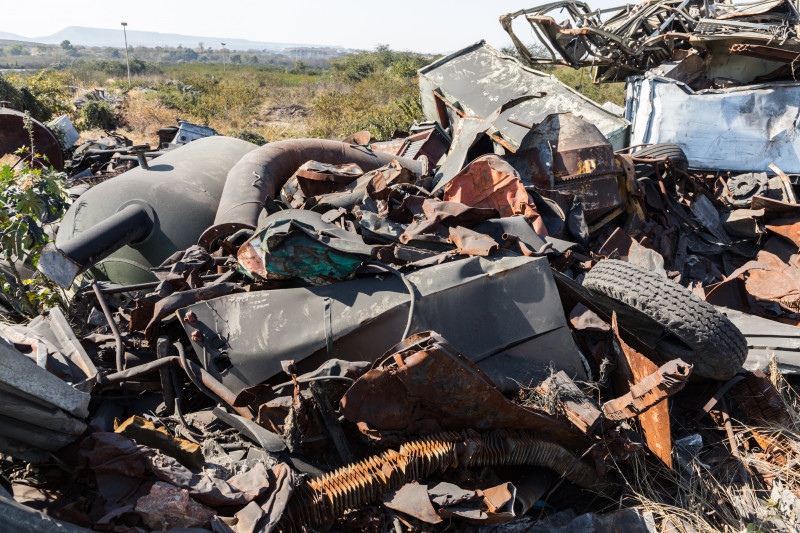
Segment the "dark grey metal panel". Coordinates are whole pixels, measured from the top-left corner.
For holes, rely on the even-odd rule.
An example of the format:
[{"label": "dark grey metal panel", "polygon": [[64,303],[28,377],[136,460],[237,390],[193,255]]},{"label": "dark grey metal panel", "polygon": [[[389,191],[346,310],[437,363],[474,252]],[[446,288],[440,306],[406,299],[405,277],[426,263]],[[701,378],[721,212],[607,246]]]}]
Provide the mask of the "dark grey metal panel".
[{"label": "dark grey metal panel", "polygon": [[[318,287],[275,290],[236,294],[196,304],[179,312],[182,317],[190,309],[197,317],[197,325],[183,324],[190,336],[197,327],[206,337],[204,344],[193,344],[198,353],[203,354],[203,346],[212,358],[224,353],[233,365],[221,373],[222,382],[235,391],[282,374],[281,360],[297,360],[299,372],[306,372],[332,358],[354,361],[374,360],[400,341],[407,319],[409,296],[405,287],[395,276],[362,279]],[[416,308],[411,332],[435,330],[467,357],[480,363],[500,386],[513,384],[507,377],[525,383],[538,376],[552,360],[557,368],[581,379],[586,376],[578,350],[568,333],[566,321],[548,262],[542,258],[512,257],[479,258],[475,257],[428,268],[406,275],[417,291]],[[326,331],[333,342],[331,352],[327,350]],[[563,329],[567,335],[553,333]],[[214,373],[213,362],[207,367]]]},{"label": "dark grey metal panel", "polygon": [[737,328],[745,335],[748,345],[748,355],[742,367],[748,370],[767,370],[772,359],[776,360],[779,369],[786,374],[800,374],[800,328],[738,311],[722,307],[716,307],[719,311],[726,315]]},{"label": "dark grey metal panel", "polygon": [[433,92],[438,89],[451,102],[461,107],[467,115],[485,117],[506,102],[522,96],[545,92],[546,96],[525,102],[503,112],[494,125],[504,139],[516,150],[529,129],[509,122],[509,118],[527,125],[539,123],[550,114],[571,112],[582,117],[596,126],[609,140],[616,150],[626,146],[630,123],[547,74],[526,67],[512,57],[503,55],[483,42],[479,42],[431,64],[419,70],[421,93],[425,115],[430,120],[438,120]]}]

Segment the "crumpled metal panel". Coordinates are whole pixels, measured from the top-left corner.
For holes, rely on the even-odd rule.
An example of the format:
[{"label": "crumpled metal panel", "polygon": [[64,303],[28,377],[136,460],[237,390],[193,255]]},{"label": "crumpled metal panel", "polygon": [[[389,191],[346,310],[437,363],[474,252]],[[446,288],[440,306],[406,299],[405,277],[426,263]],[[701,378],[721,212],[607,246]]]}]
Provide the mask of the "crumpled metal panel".
[{"label": "crumpled metal panel", "polygon": [[[189,310],[195,314],[197,323],[183,323],[198,353],[207,352],[210,362],[207,367],[212,374],[219,370],[221,381],[235,392],[277,376],[282,380],[281,360],[296,360],[298,373],[311,371],[328,359],[335,358],[351,361],[373,361],[400,340],[408,317],[409,295],[403,283],[394,276],[361,279],[316,287],[273,290],[235,294],[192,305],[178,312],[182,319]],[[475,257],[422,269],[405,275],[416,291],[416,303],[411,332],[434,330],[450,340],[455,348],[481,367],[501,390],[518,388],[517,382],[524,383],[547,376],[550,362],[571,376],[584,380],[586,375],[581,358],[570,334],[547,259],[523,257]],[[197,344],[198,335],[204,339],[202,344]]]},{"label": "crumpled metal panel", "polygon": [[800,112],[800,83],[788,82],[753,85],[715,90],[694,91],[684,84],[673,80],[648,75],[630,79],[626,89],[626,118],[632,122],[631,145],[646,143],[677,143],[685,152],[691,167],[706,170],[727,170],[749,172],[763,172],[772,162],[788,174],[800,173],[800,136],[798,132],[797,116]]},{"label": "crumpled metal panel", "polygon": [[460,107],[467,116],[486,117],[504,103],[522,96],[545,92],[546,96],[522,103],[501,113],[490,133],[494,130],[513,150],[517,150],[529,129],[509,121],[513,120],[528,125],[539,123],[549,114],[570,112],[581,116],[598,127],[617,150],[628,145],[628,121],[617,116],[559,81],[555,77],[526,67],[514,58],[502,54],[481,41],[441,59],[419,70],[421,95],[426,119],[441,121],[437,108],[437,98],[433,92],[440,92],[453,106]]},{"label": "crumpled metal panel", "polygon": [[301,279],[313,285],[318,285],[348,278],[363,262],[371,257],[372,247],[365,244],[360,236],[323,221],[320,213],[297,210],[282,210],[266,218],[264,226],[242,245],[237,254],[240,270],[250,277],[276,280]]},{"label": "crumpled metal panel", "polygon": [[424,332],[410,337],[396,346],[353,384],[341,399],[342,413],[348,420],[358,424],[362,432],[372,436],[403,435],[407,438],[413,434],[422,435],[471,428],[480,431],[491,429],[514,429],[534,430],[563,445],[572,442],[584,442],[582,436],[566,423],[551,417],[545,413],[511,402],[494,385],[484,373],[435,332]]},{"label": "crumpled metal panel", "polygon": [[748,345],[748,355],[742,367],[751,371],[758,370],[767,371],[774,358],[779,370],[785,374],[800,374],[800,328],[739,311],[723,307],[717,307],[746,337]]}]

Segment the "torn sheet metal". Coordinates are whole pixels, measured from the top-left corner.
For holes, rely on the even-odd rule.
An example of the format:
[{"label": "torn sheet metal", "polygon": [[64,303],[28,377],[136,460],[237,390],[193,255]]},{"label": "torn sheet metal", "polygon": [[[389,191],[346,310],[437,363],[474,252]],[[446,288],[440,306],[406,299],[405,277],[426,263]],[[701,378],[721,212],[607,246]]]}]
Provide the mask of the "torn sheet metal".
[{"label": "torn sheet metal", "polygon": [[800,112],[800,83],[785,82],[721,89],[694,91],[685,84],[669,79],[646,75],[630,78],[626,88],[626,118],[632,122],[631,145],[646,143],[677,143],[685,152],[691,167],[704,170],[727,170],[749,172],[763,172],[773,162],[785,172],[792,174],[800,173],[800,136],[798,132],[797,116]]},{"label": "torn sheet metal", "polygon": [[358,234],[352,233],[322,220],[322,215],[315,212],[293,209],[280,211],[266,218],[262,227],[240,247],[237,256],[241,271],[250,277],[256,279],[260,278],[272,280],[301,279],[312,285],[319,285],[333,281],[348,279],[363,262],[371,258],[373,247],[366,245]]},{"label": "torn sheet metal", "polygon": [[491,130],[506,148],[513,152],[517,150],[529,129],[510,121],[531,125],[541,122],[549,114],[570,112],[583,116],[586,120],[596,125],[617,150],[627,146],[629,122],[603,109],[601,105],[587,98],[559,81],[555,77],[526,67],[514,58],[502,54],[482,41],[443,58],[419,70],[421,97],[426,118],[440,122],[445,127],[450,125],[450,117],[458,116],[460,112],[468,116],[486,117],[501,104],[521,96],[545,92],[545,96],[518,105],[502,113]]},{"label": "torn sheet metal", "polygon": [[[672,468],[672,443],[669,412],[667,402],[659,402],[637,416],[643,431],[647,448],[668,467]],[[628,391],[636,393],[634,387],[648,377],[657,373],[658,369],[657,365],[628,345],[620,337],[616,314],[612,318],[612,324],[615,334],[615,343],[614,348],[617,355],[619,374],[616,384],[621,390],[627,386]]]},{"label": "torn sheet metal", "polygon": [[[190,306],[178,313],[182,320],[188,310],[194,313],[196,323],[183,322],[196,351],[208,355],[207,369],[213,373],[219,372],[221,381],[235,392],[283,373],[281,360],[296,360],[298,372],[311,371],[328,359],[335,358],[351,361],[373,361],[392,347],[401,337],[408,318],[409,295],[406,286],[396,276],[367,278],[310,288],[291,288],[230,295]],[[405,274],[408,281],[415,289],[416,301],[411,332],[431,330],[453,339],[453,346],[479,365],[501,389],[517,390],[518,383],[545,378],[550,361],[573,377],[584,380],[586,375],[581,358],[569,332],[547,259],[522,257],[474,257]]]},{"label": "torn sheet metal", "polygon": [[401,443],[410,436],[435,434],[444,431],[455,431],[467,427],[482,431],[493,429],[522,429],[536,431],[561,444],[585,443],[580,435],[567,424],[544,413],[511,402],[497,389],[487,375],[435,332],[424,332],[410,337],[390,350],[364,375],[353,384],[341,400],[342,414],[349,420],[357,424],[362,432],[375,439],[402,436],[396,441]]},{"label": "torn sheet metal", "polygon": [[60,308],[54,307],[33,319],[27,325],[7,324],[0,324],[0,336],[4,337],[15,344],[18,349],[27,345],[31,359],[35,360],[37,365],[58,377],[82,392],[90,393],[97,379],[98,371],[81,344]]},{"label": "torn sheet metal", "polygon": [[531,221],[538,234],[547,236],[547,231],[544,222],[537,212],[533,200],[524,187],[519,174],[511,165],[502,158],[494,154],[486,154],[471,162],[447,183],[444,190],[444,200],[458,202],[474,207],[496,208],[502,218],[517,215],[523,215]]},{"label": "torn sheet metal", "polygon": [[516,153],[507,156],[508,161],[520,174],[526,183],[532,183],[544,194],[553,194],[550,190],[555,189],[560,193],[578,196],[582,202],[588,222],[592,222],[622,203],[620,188],[617,177],[625,172],[617,163],[612,145],[595,125],[572,112],[548,115],[539,123],[532,125]]},{"label": "torn sheet metal", "polygon": [[26,355],[16,349],[13,343],[0,335],[0,402],[4,406],[0,415],[0,452],[23,458],[28,456],[27,451],[34,449],[52,451],[57,450],[76,440],[87,428],[83,421],[88,415],[90,394],[78,390],[47,370],[37,365],[36,354]]},{"label": "torn sheet metal", "polygon": [[731,309],[720,307],[716,307],[746,336],[748,347],[748,355],[742,367],[751,371],[757,370],[768,371],[772,358],[776,360],[779,370],[785,374],[800,374],[800,328]]},{"label": "torn sheet metal", "polygon": [[638,416],[668,397],[675,394],[684,388],[691,373],[692,365],[684,363],[679,358],[664,364],[653,373],[640,380],[631,387],[629,392],[622,396],[606,402],[601,408],[606,419],[617,421]]},{"label": "torn sheet metal", "polygon": [[334,165],[312,161],[308,161],[301,166],[286,182],[280,191],[280,199],[292,208],[300,208],[304,202],[306,198],[335,192],[341,187],[349,184],[364,173],[359,166],[354,164]]}]

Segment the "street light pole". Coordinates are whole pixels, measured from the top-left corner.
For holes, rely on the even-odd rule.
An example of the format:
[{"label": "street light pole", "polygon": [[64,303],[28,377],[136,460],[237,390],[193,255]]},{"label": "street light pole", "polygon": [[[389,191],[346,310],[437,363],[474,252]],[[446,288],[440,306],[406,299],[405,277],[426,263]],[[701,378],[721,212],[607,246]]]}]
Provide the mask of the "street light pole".
[{"label": "street light pole", "polygon": [[127,40],[126,30],[127,22],[121,22],[122,27],[123,27],[125,47],[128,82],[129,88],[131,85],[131,78],[129,60],[129,54]]},{"label": "street light pole", "polygon": [[225,50],[226,43],[221,43],[222,47],[223,63],[223,74],[225,74],[226,66],[226,54],[225,56],[226,48]]}]

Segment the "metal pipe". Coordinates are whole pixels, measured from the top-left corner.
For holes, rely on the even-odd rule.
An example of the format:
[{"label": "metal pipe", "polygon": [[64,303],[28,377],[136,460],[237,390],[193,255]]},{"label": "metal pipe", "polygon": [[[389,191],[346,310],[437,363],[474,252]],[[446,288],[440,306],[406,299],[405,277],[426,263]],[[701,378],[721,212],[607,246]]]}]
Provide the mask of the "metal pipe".
[{"label": "metal pipe", "polygon": [[360,147],[337,141],[317,139],[294,139],[267,144],[243,156],[228,174],[213,225],[200,238],[199,242],[209,243],[216,237],[229,234],[244,228],[255,229],[262,205],[267,197],[274,198],[279,190],[299,167],[310,160],[334,165],[352,163],[357,165],[365,172],[378,168],[395,160],[403,167],[419,175],[427,173],[427,161],[399,157],[388,153],[373,151],[365,147]]},{"label": "metal pipe", "polygon": [[[183,357],[177,356],[171,356],[159,359],[136,367],[111,374],[98,376],[97,386],[104,388],[137,378],[175,365],[181,366],[194,384],[201,383],[198,387],[205,394],[210,396],[214,401],[226,404],[248,420],[253,420],[254,416],[250,410],[244,407],[238,407],[234,406],[236,395],[229,389],[203,369],[193,362],[186,359],[184,352]],[[175,343],[176,347],[184,348],[179,343]]]},{"label": "metal pipe", "polygon": [[205,394],[213,399],[217,399],[231,407],[238,413],[249,420],[253,420],[253,414],[248,408],[234,406],[236,395],[229,389],[201,367],[186,359],[185,352],[183,346],[179,341],[173,344],[178,351],[181,364],[191,381]]},{"label": "metal pipe", "polygon": [[152,209],[144,203],[136,203],[127,205],[114,214],[64,243],[58,248],[52,244],[47,245],[41,255],[37,268],[47,277],[63,288],[70,287],[75,277],[106,257],[128,244],[141,241],[149,235],[154,225]]},{"label": "metal pipe", "polygon": [[[152,282],[107,288],[99,288],[102,294],[106,295],[110,295],[123,293],[136,292],[144,290],[153,289],[159,286],[163,282],[161,281]],[[209,275],[204,275],[200,277],[204,282],[213,281],[220,278],[223,274],[211,274]],[[90,288],[81,290],[80,293],[84,293],[93,290],[91,287]]]},{"label": "metal pipe", "polygon": [[116,368],[119,373],[124,370],[124,347],[122,337],[105,300],[96,280],[92,280],[92,287],[114,337],[116,345]]}]

